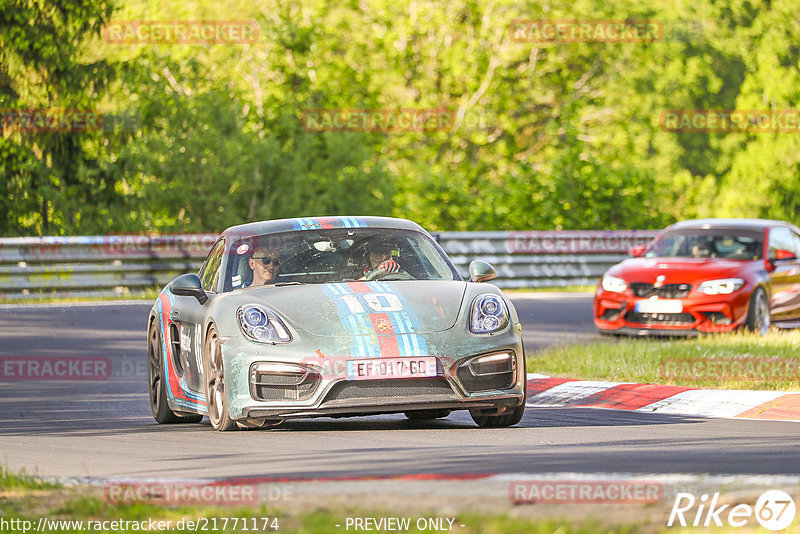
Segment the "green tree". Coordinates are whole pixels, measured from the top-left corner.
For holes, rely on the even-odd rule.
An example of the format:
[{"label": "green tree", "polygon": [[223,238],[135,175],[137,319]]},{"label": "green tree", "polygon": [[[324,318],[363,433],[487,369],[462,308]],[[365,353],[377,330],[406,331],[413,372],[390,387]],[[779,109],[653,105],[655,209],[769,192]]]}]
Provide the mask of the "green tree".
[{"label": "green tree", "polygon": [[90,149],[91,139],[102,134],[94,132],[39,131],[23,127],[14,118],[14,111],[35,110],[94,110],[113,76],[113,65],[105,60],[83,61],[80,45],[89,37],[98,34],[111,15],[112,7],[109,1],[62,0],[43,2],[28,0],[13,0],[0,5],[0,106],[5,116],[0,139],[0,183],[5,208],[0,216],[0,231],[4,234],[81,232],[96,232],[102,230],[101,215],[105,208],[117,199],[114,188],[116,177]]}]

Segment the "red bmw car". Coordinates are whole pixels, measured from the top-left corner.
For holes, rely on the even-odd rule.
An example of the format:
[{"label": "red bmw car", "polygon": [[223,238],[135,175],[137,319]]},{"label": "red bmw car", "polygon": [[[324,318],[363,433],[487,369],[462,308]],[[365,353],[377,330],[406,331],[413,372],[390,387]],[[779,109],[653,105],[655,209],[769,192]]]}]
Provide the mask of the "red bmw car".
[{"label": "red bmw car", "polygon": [[594,321],[601,333],[636,335],[694,335],[700,332],[722,332],[743,328],[764,335],[772,325],[786,327],[800,326],[800,228],[786,222],[756,219],[703,219],[679,222],[665,229],[649,245],[630,250],[633,256],[610,268],[600,281],[594,298]]}]

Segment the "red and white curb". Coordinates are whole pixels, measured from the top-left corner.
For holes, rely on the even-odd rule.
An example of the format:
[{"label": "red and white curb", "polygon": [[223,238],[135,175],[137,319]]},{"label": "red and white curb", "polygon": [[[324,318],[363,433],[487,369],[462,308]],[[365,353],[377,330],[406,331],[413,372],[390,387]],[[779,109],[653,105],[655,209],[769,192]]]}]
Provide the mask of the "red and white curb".
[{"label": "red and white curb", "polygon": [[527,407],[589,407],[707,417],[800,421],[800,392],[757,391],[739,390],[706,390],[676,386],[598,381],[586,381],[553,377],[529,372]]}]

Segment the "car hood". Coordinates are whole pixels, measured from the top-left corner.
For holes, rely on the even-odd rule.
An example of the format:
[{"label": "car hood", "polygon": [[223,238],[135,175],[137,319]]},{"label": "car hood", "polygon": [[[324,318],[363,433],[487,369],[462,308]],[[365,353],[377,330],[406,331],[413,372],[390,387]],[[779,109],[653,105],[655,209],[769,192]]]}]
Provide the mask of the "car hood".
[{"label": "car hood", "polygon": [[606,274],[622,278],[628,282],[635,282],[654,283],[657,277],[663,275],[665,283],[691,283],[698,281],[720,278],[734,277],[743,272],[752,262],[737,260],[686,258],[629,258],[609,269]]},{"label": "car hood", "polygon": [[373,335],[382,329],[424,334],[451,329],[457,321],[466,289],[466,283],[458,281],[409,281],[357,282],[326,284],[311,284],[292,286],[251,288],[236,292],[238,305],[253,303],[263,304],[275,311],[293,327],[320,336],[338,336]]}]

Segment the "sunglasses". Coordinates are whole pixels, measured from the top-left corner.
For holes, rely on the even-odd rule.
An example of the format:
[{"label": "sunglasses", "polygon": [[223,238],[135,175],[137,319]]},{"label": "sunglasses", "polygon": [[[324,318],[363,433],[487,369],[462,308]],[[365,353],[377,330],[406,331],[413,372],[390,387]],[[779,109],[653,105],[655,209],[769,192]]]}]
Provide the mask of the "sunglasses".
[{"label": "sunglasses", "polygon": [[269,257],[253,257],[254,260],[258,260],[261,264],[267,267],[273,264],[278,267],[281,263],[281,261],[277,259]]}]

